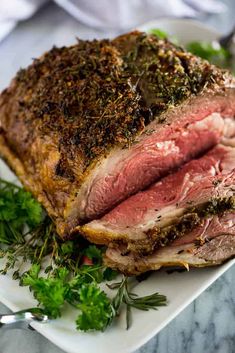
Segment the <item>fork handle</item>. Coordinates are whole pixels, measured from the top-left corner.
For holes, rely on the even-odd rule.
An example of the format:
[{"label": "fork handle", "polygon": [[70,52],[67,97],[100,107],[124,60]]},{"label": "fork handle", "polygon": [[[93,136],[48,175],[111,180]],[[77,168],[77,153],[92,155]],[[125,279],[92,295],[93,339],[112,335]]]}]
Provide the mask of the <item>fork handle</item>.
[{"label": "fork handle", "polygon": [[39,322],[44,323],[48,321],[48,316],[44,314],[42,310],[38,308],[33,308],[11,313],[13,314],[0,315],[0,329],[13,329],[17,328],[24,329],[32,329],[30,325],[28,325],[32,322]]}]

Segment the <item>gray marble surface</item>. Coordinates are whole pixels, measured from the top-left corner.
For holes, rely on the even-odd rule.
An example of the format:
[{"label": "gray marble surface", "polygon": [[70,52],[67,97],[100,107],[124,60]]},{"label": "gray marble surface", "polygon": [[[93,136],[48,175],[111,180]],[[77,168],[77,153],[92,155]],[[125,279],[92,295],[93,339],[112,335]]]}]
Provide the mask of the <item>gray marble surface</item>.
[{"label": "gray marble surface", "polygon": [[[136,352],[137,353],[235,353],[235,268],[233,267],[206,291],[155,337]],[[113,36],[118,33],[106,33],[92,29],[80,24],[55,5],[51,4],[44,8],[31,19],[19,25],[0,45],[0,89],[5,88],[18,69],[29,64],[32,58],[39,56],[44,51],[51,48],[54,44],[59,46],[73,43],[76,36],[83,38],[100,38],[108,35]],[[36,332],[30,332],[18,330],[0,331],[0,353],[62,353],[62,351]],[[225,0],[231,9],[228,13],[210,17],[201,18],[202,21],[215,27],[224,33],[230,29],[235,21],[235,0]],[[0,304],[0,313],[8,312],[7,308]]]}]

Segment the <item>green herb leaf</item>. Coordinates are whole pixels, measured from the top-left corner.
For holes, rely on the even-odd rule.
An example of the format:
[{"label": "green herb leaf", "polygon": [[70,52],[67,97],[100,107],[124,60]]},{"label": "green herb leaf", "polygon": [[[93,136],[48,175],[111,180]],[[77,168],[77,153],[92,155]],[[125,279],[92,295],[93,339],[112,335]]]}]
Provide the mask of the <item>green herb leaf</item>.
[{"label": "green herb leaf", "polygon": [[37,226],[42,220],[42,208],[38,202],[34,199],[30,193],[22,189],[14,184],[4,180],[0,178],[0,243],[6,244],[10,244],[15,242],[19,243],[23,241],[23,230],[26,224],[31,229]]},{"label": "green herb leaf", "polygon": [[212,63],[222,67],[226,66],[228,58],[230,57],[230,52],[225,49],[221,47],[214,47],[212,43],[201,41],[195,41],[187,44],[186,47],[187,50],[195,55],[207,60]]},{"label": "green herb leaf", "polygon": [[[128,283],[128,278],[124,276],[123,281],[118,284],[119,286],[117,293],[112,302],[115,313],[116,311],[116,315],[118,314],[122,303],[126,304],[126,316],[127,330],[130,326],[131,320],[131,308],[135,308],[141,310],[147,311],[151,309],[157,310],[156,309],[161,306],[166,306],[167,302],[166,296],[162,295],[158,293],[154,293],[150,295],[142,297],[139,297],[135,294],[130,291]],[[114,285],[113,288],[117,288]]]},{"label": "green herb leaf", "polygon": [[33,265],[30,271],[24,275],[21,281],[22,285],[30,286],[30,288],[33,292],[35,298],[43,308],[45,313],[51,318],[56,318],[61,316],[61,309],[64,304],[66,293],[68,289],[66,283],[66,279],[69,273],[69,272],[66,268],[57,269],[53,277],[44,278],[42,277],[38,277],[39,269],[38,265]]},{"label": "green herb leaf", "polygon": [[25,286],[31,286],[34,282],[34,281],[38,279],[38,274],[39,276],[40,270],[41,268],[39,264],[33,264],[28,272],[25,273],[22,278],[22,285]]},{"label": "green herb leaf", "polygon": [[88,257],[88,258],[92,260],[96,263],[102,264],[102,251],[98,247],[94,245],[89,245],[84,251],[84,255]]},{"label": "green herb leaf", "polygon": [[74,249],[73,242],[71,241],[67,241],[61,245],[61,251],[63,255],[68,255],[72,254]]},{"label": "green herb leaf", "polygon": [[168,34],[164,31],[158,28],[153,28],[155,29],[151,29],[149,32],[149,33],[154,35],[158,37],[160,39],[166,39],[168,38]]},{"label": "green herb leaf", "polygon": [[110,281],[114,279],[118,276],[119,272],[116,271],[108,267],[103,271],[103,280],[105,280]]},{"label": "green herb leaf", "polygon": [[107,296],[105,292],[100,289],[95,283],[89,284],[83,284],[79,292],[80,303],[76,307],[81,310],[81,314],[78,317],[76,321],[77,329],[84,331],[93,330],[104,331],[111,321],[114,313],[112,308],[111,303]]},{"label": "green herb leaf", "polygon": [[90,278],[90,282],[95,281],[93,282],[101,283],[103,280],[103,266],[99,265],[84,265],[79,268],[78,273],[84,277],[85,278]]}]

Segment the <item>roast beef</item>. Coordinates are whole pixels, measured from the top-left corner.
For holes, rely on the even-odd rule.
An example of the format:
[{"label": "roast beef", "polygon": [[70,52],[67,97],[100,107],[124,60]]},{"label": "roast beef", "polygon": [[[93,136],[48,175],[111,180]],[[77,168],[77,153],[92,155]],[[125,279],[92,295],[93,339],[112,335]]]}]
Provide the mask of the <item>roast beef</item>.
[{"label": "roast beef", "polygon": [[191,232],[183,237],[175,240],[172,244],[154,252],[150,255],[146,256],[136,256],[136,253],[123,254],[121,248],[119,249],[110,247],[106,253],[106,264],[127,274],[139,274],[151,270],[156,270],[164,266],[173,266],[189,268],[190,267],[201,267],[221,264],[235,255],[235,212],[229,212],[219,215],[212,216],[203,220],[201,224]]},{"label": "roast beef", "polygon": [[104,216],[99,220],[95,220],[83,226],[80,230],[93,242],[104,244],[108,244],[116,241],[118,245],[121,243],[126,245],[126,250],[142,252],[152,252],[156,247],[165,245],[176,237],[180,237],[200,222],[203,217],[228,209],[235,209],[235,147],[218,145],[200,158],[188,162],[177,171],[163,178],[148,189],[130,197]]},{"label": "roast beef", "polygon": [[[235,107],[235,81],[228,72],[217,68],[206,61],[187,53],[184,49],[157,37],[138,32],[133,32],[112,40],[79,41],[72,47],[54,48],[39,59],[34,60],[33,64],[26,69],[21,70],[8,88],[0,96],[0,153],[16,173],[26,188],[32,192],[44,206],[56,224],[58,232],[62,237],[79,229],[78,225],[99,217],[129,196],[147,187],[152,183],[166,175],[184,163],[200,155],[223,139],[225,120],[234,117]],[[226,194],[230,192],[226,188],[220,191]]]}]

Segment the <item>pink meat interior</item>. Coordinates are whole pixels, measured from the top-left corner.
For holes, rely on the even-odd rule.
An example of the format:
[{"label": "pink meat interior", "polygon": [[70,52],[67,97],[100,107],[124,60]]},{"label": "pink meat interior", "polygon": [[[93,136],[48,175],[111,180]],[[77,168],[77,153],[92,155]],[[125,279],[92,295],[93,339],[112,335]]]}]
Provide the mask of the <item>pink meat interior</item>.
[{"label": "pink meat interior", "polygon": [[148,131],[129,149],[119,150],[111,156],[103,161],[99,169],[99,173],[94,176],[92,181],[90,180],[89,189],[84,189],[82,193],[78,196],[75,209],[80,208],[80,213],[84,219],[93,219],[105,212],[129,196],[143,189],[167,174],[171,171],[217,144],[221,139],[224,129],[224,120],[219,113],[214,113],[198,121],[181,124],[177,122],[156,131],[148,136]]},{"label": "pink meat interior", "polygon": [[91,222],[90,226],[94,228],[101,226],[107,229],[130,230],[130,228],[138,228],[144,230],[148,229],[156,225],[162,226],[166,220],[178,216],[180,212],[188,207],[205,203],[213,197],[229,197],[233,195],[234,191],[233,187],[235,179],[235,148],[227,146],[218,145],[201,158],[192,160],[186,164],[178,171],[164,178],[145,191],[140,192],[123,202],[106,215],[100,220]]},{"label": "pink meat interior", "polygon": [[203,220],[201,224],[188,234],[182,237],[175,240],[170,246],[178,246],[193,243],[196,241],[207,241],[216,237],[224,234],[229,235],[235,235],[235,212],[229,212],[220,216],[218,215],[212,216]]}]

